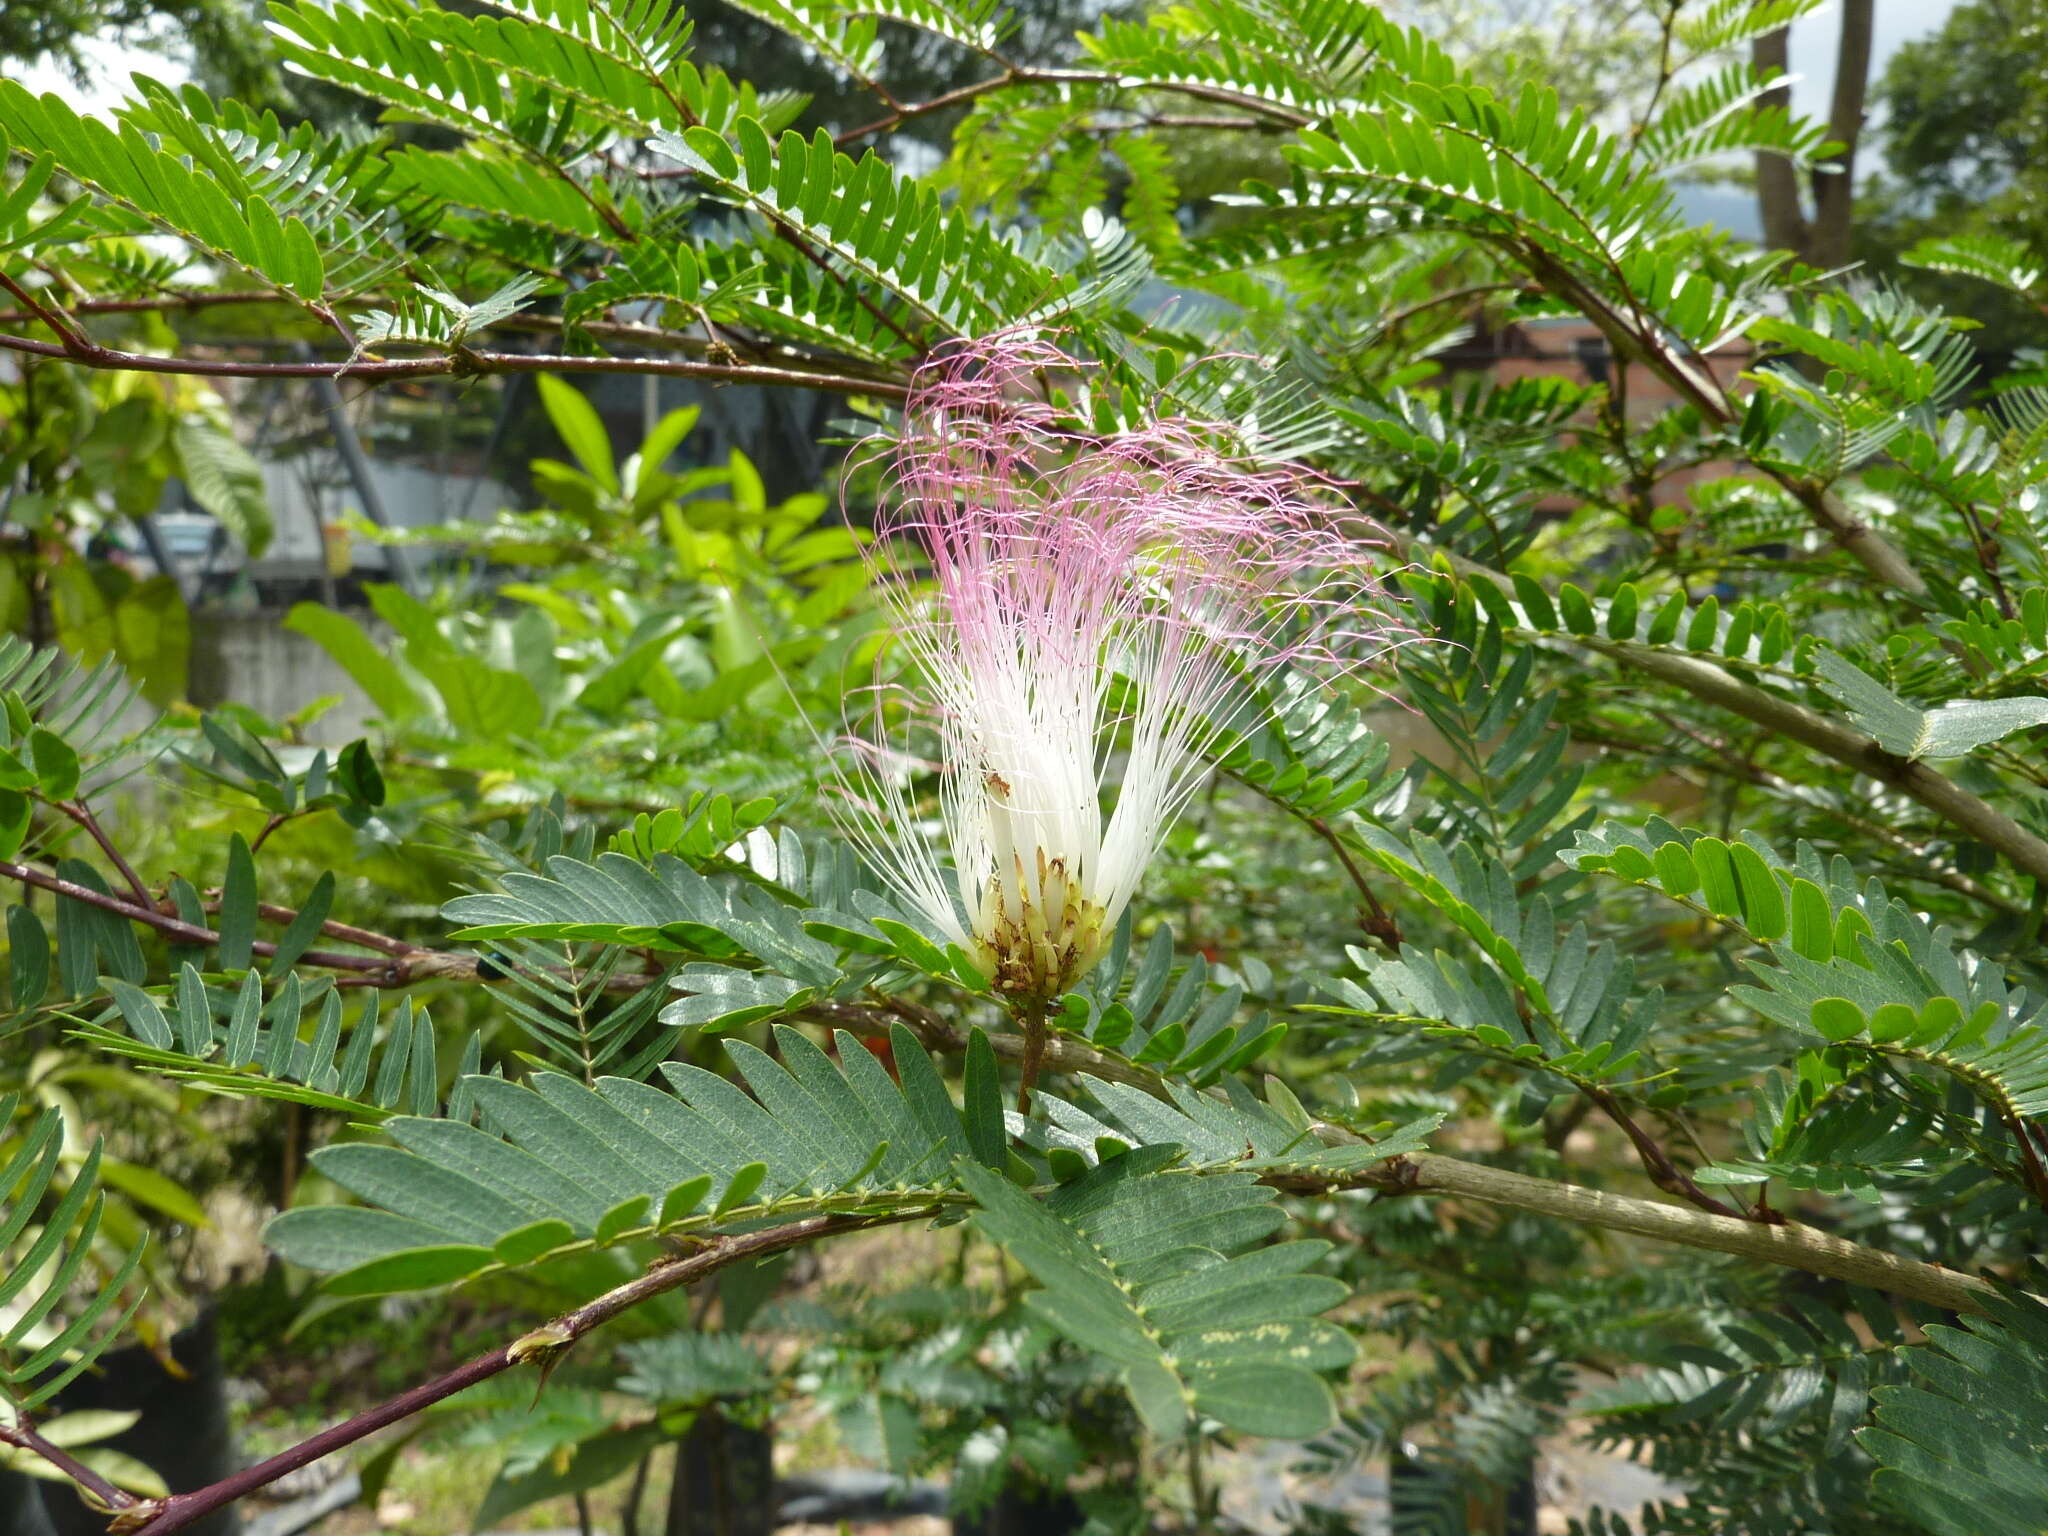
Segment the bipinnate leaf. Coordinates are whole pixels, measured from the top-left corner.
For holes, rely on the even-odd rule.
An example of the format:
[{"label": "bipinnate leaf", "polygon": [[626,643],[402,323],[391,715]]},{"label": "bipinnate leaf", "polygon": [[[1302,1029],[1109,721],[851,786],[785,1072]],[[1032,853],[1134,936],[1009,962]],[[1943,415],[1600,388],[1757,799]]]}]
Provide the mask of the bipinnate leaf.
[{"label": "bipinnate leaf", "polygon": [[[473,1074],[462,1081],[482,1117],[482,1126],[418,1115],[393,1116],[383,1126],[396,1144],[340,1143],[313,1154],[318,1171],[366,1203],[301,1207],[274,1218],[265,1237],[279,1255],[313,1270],[349,1272],[337,1283],[354,1292],[439,1285],[492,1264],[515,1268],[566,1248],[610,1245],[777,1215],[793,1216],[858,1200],[918,1207],[949,1186],[949,1168],[968,1142],[959,1111],[946,1099],[927,1056],[906,1034],[894,1044],[909,1096],[853,1036],[836,1036],[838,1063],[799,1032],[776,1030],[780,1060],[739,1041],[728,1046],[752,1093],[721,1075],[680,1063],[665,1063],[669,1089],[621,1078],[601,1077],[594,1088],[560,1073],[540,1072],[524,1085]],[[398,1264],[397,1257],[424,1250],[430,1257]]]},{"label": "bipinnate leaf", "polygon": [[2048,1397],[2048,1305],[2026,1295],[2007,1295],[1989,1304],[1990,1315],[1927,1328],[1925,1342],[1905,1352],[1914,1373],[1909,1383],[1877,1388],[1875,1423],[1855,1436],[1861,1446],[1879,1465],[1872,1484],[1880,1502],[1936,1536],[2035,1536],[2048,1527],[2048,1433],[2040,1406]]},{"label": "bipinnate leaf", "polygon": [[1356,1350],[1347,1334],[1317,1317],[1348,1293],[1341,1282],[1304,1273],[1328,1250],[1320,1241],[1260,1246],[1285,1220],[1272,1192],[1248,1174],[1200,1174],[1171,1168],[1179,1149],[1150,1146],[1116,1157],[1038,1201],[993,1171],[963,1164],[959,1176],[979,1205],[975,1223],[1041,1283],[1027,1302],[1059,1331],[1117,1366],[1147,1427],[1161,1438],[1179,1438],[1198,1414],[1241,1432],[1301,1440],[1326,1430],[1335,1417],[1334,1397],[1319,1372],[1348,1365]]}]

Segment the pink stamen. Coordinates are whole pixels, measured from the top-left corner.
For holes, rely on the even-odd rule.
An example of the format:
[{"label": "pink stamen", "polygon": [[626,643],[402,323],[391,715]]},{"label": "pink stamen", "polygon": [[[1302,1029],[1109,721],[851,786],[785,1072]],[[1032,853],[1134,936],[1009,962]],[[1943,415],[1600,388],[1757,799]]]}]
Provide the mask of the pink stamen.
[{"label": "pink stamen", "polygon": [[[1042,397],[1048,380],[1073,377],[1078,364],[1044,339],[1017,333],[954,348],[916,375],[902,435],[885,458],[875,547],[904,546],[923,561],[922,576],[877,556],[877,579],[916,664],[920,716],[938,734],[946,857],[913,826],[906,788],[867,754],[853,763],[868,811],[848,828],[899,894],[991,968],[1006,991],[1056,995],[1094,963],[1172,820],[1269,686],[1291,668],[1350,671],[1388,644],[1392,629],[1376,611],[1371,530],[1341,528],[1324,485],[1297,471],[1246,465],[1215,445],[1221,433],[1174,419],[1104,438],[1075,432]],[[1104,790],[1121,747],[1115,807],[1105,816]]]}]

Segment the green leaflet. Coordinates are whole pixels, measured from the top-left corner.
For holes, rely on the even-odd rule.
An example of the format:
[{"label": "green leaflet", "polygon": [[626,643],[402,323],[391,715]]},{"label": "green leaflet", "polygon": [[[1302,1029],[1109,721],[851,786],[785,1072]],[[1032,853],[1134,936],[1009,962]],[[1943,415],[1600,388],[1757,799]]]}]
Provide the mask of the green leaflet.
[{"label": "green leaflet", "polygon": [[[124,1252],[116,1244],[104,1268],[87,1269],[107,1206],[100,1189],[101,1147],[97,1139],[76,1166],[63,1165],[65,1133],[59,1110],[47,1107],[22,1124],[9,1154],[0,1161],[0,1318],[0,1389],[23,1411],[45,1403],[117,1341],[144,1296],[139,1286],[125,1308],[120,1304],[142,1260],[146,1239],[139,1236]],[[16,1130],[17,1094],[0,1095],[0,1126]]]},{"label": "green leaflet", "polygon": [[1962,756],[2020,731],[2048,724],[2048,697],[2038,695],[1980,700],[1953,700],[1924,711],[1904,701],[1845,658],[1824,650],[1816,655],[1815,664],[1825,688],[1844,705],[1853,721],[1888,751],[1909,759],[1948,759]]},{"label": "green leaflet", "polygon": [[1304,1439],[1330,1426],[1335,1401],[1318,1371],[1341,1368],[1356,1354],[1349,1336],[1316,1316],[1343,1298],[1344,1288],[1302,1273],[1328,1250],[1319,1241],[1257,1247],[1284,1220],[1273,1193],[1247,1174],[1201,1176],[1164,1170],[1175,1149],[1148,1148],[1118,1157],[1039,1202],[992,1172],[964,1166],[960,1176],[979,1206],[975,1223],[1043,1285],[1028,1303],[1064,1334],[1116,1364],[1147,1426],[1161,1438],[1178,1438],[1198,1413],[1243,1432]]},{"label": "green leaflet", "polygon": [[1877,1388],[1875,1426],[1858,1431],[1857,1442],[1880,1464],[1872,1485],[1881,1501],[1938,1536],[2034,1536],[2048,1526],[2048,1435],[2044,1435],[2040,1406],[2048,1397],[2048,1308],[2032,1297],[2010,1294],[1989,1305],[1990,1316],[1962,1318],[1960,1326],[1929,1326],[1925,1344],[1905,1352],[1914,1374],[1911,1383]]},{"label": "green leaflet", "polygon": [[[928,1204],[949,1187],[949,1169],[970,1134],[960,1111],[928,1091],[930,1064],[916,1040],[898,1026],[891,1043],[909,1090],[897,1086],[856,1038],[837,1034],[838,1064],[796,1030],[777,1028],[781,1062],[737,1042],[730,1047],[754,1095],[715,1074],[668,1063],[672,1092],[622,1078],[601,1078],[594,1090],[560,1073],[540,1072],[526,1085],[472,1075],[461,1084],[482,1114],[482,1129],[457,1120],[398,1115],[385,1124],[397,1146],[350,1144],[322,1149],[314,1165],[369,1207],[315,1206],[286,1212],[271,1222],[266,1238],[278,1253],[311,1269],[348,1272],[334,1284],[354,1295],[443,1284],[494,1264],[523,1264],[568,1246],[605,1246],[719,1223],[831,1210],[887,1209]],[[1001,1145],[1000,1103],[973,1112],[974,1136]],[[431,1249],[431,1258],[400,1264],[397,1256]]]}]

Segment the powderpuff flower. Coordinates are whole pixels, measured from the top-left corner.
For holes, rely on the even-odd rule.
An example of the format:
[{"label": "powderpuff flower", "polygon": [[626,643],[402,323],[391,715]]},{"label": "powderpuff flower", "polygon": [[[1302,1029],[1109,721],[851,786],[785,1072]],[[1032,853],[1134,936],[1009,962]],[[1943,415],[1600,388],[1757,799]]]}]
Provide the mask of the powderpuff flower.
[{"label": "powderpuff flower", "polygon": [[[839,810],[846,829],[893,892],[967,953],[1020,1013],[1038,1013],[1095,965],[1174,819],[1284,671],[1306,664],[1356,666],[1384,632],[1355,622],[1374,594],[1358,537],[1340,532],[1304,475],[1234,461],[1193,425],[1172,422],[1109,437],[1077,435],[1042,401],[1046,383],[1077,366],[1051,345],[1014,336],[964,347],[923,368],[913,384],[902,434],[885,457],[876,544],[876,576],[911,663],[910,719],[924,730],[924,754],[864,745],[844,772]],[[939,827],[919,820],[910,780],[926,752],[938,761]]]}]

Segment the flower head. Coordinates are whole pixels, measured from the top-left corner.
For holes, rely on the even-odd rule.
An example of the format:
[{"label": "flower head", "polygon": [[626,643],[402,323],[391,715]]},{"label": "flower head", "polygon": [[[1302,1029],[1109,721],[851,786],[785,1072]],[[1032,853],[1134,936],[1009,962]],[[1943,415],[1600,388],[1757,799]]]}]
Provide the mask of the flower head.
[{"label": "flower head", "polygon": [[1359,544],[1337,533],[1300,474],[1253,468],[1222,455],[1191,425],[1171,423],[1105,438],[1075,436],[1037,396],[1046,378],[1076,366],[1051,345],[1013,337],[967,347],[920,372],[907,407],[905,429],[886,461],[876,543],[912,551],[923,571],[884,566],[879,582],[915,665],[914,715],[936,733],[942,829],[936,839],[917,827],[900,755],[862,753],[849,828],[895,891],[970,955],[1008,998],[1041,1004],[1065,991],[1097,962],[1170,824],[1267,685],[1292,664],[1334,659],[1333,626],[1345,596],[1364,589]]}]

